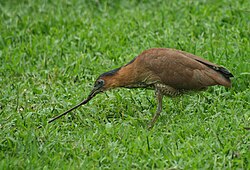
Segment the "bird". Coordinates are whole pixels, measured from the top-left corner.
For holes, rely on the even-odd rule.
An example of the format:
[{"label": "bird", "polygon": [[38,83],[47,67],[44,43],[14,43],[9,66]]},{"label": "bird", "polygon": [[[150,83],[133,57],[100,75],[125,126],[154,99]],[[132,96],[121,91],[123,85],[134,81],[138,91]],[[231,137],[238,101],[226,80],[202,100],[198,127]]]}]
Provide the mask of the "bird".
[{"label": "bird", "polygon": [[225,68],[195,55],[187,52],[171,48],[152,48],[144,51],[133,59],[133,60],[123,66],[101,74],[96,80],[93,88],[87,98],[77,105],[49,121],[50,123],[86,103],[98,94],[116,88],[142,88],[154,90],[157,102],[157,108],[152,119],[148,125],[148,129],[151,129],[162,112],[162,104],[163,96],[173,97],[182,95],[192,91],[193,92],[204,91],[210,86],[218,85],[226,87],[231,87],[231,82],[230,78],[235,76]]}]

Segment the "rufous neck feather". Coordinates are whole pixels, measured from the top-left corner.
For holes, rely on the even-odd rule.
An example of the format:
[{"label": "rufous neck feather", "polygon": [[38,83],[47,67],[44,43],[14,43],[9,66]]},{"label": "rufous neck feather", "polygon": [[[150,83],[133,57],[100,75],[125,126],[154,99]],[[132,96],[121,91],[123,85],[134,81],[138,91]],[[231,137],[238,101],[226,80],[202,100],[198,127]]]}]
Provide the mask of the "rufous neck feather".
[{"label": "rufous neck feather", "polygon": [[127,86],[129,84],[133,83],[135,80],[135,73],[133,68],[129,65],[125,66],[127,67],[121,67],[115,74],[103,77],[106,83],[106,88],[110,88],[123,87]]}]

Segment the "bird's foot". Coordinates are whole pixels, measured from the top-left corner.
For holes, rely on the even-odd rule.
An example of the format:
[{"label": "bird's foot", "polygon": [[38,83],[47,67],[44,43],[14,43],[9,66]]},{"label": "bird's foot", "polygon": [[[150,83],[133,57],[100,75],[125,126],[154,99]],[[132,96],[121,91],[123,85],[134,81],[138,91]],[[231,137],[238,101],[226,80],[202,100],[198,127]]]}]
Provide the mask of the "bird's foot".
[{"label": "bird's foot", "polygon": [[154,122],[152,120],[148,125],[148,130],[151,130],[153,128],[154,124]]}]

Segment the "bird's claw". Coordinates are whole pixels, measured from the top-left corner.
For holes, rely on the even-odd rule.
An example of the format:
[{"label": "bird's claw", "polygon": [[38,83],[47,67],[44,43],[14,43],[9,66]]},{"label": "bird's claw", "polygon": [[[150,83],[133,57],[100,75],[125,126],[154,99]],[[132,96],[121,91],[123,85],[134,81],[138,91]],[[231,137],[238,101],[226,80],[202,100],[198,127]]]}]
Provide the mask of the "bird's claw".
[{"label": "bird's claw", "polygon": [[153,128],[154,124],[154,122],[150,122],[148,125],[148,130],[151,130]]}]

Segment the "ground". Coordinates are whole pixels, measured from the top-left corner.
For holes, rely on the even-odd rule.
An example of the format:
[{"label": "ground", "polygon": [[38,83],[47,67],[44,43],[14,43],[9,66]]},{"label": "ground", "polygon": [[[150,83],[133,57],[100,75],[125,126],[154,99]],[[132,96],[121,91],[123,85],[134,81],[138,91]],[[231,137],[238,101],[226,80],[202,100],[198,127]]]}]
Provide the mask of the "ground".
[{"label": "ground", "polygon": [[[250,37],[250,1],[225,0],[219,1],[200,0],[150,1],[145,0],[117,1],[94,0],[90,1],[72,0],[36,0],[13,0],[11,1],[0,1],[0,107],[0,169],[158,169],[250,169],[250,131],[246,129],[250,126],[250,92],[249,88],[250,72]],[[232,88],[212,87],[205,92],[187,95],[172,99],[164,97],[163,112],[152,131],[147,131],[147,124],[152,117],[156,109],[156,104],[154,92],[149,90],[137,89],[132,90],[124,89],[115,90],[98,95],[87,104],[51,124],[45,123],[51,118],[61,113],[86,98],[91,90],[95,80],[102,73],[121,66],[127,63],[144,50],[153,47],[164,47],[180,49],[195,54],[227,68],[234,74]],[[39,124],[44,128],[38,129]]]}]

